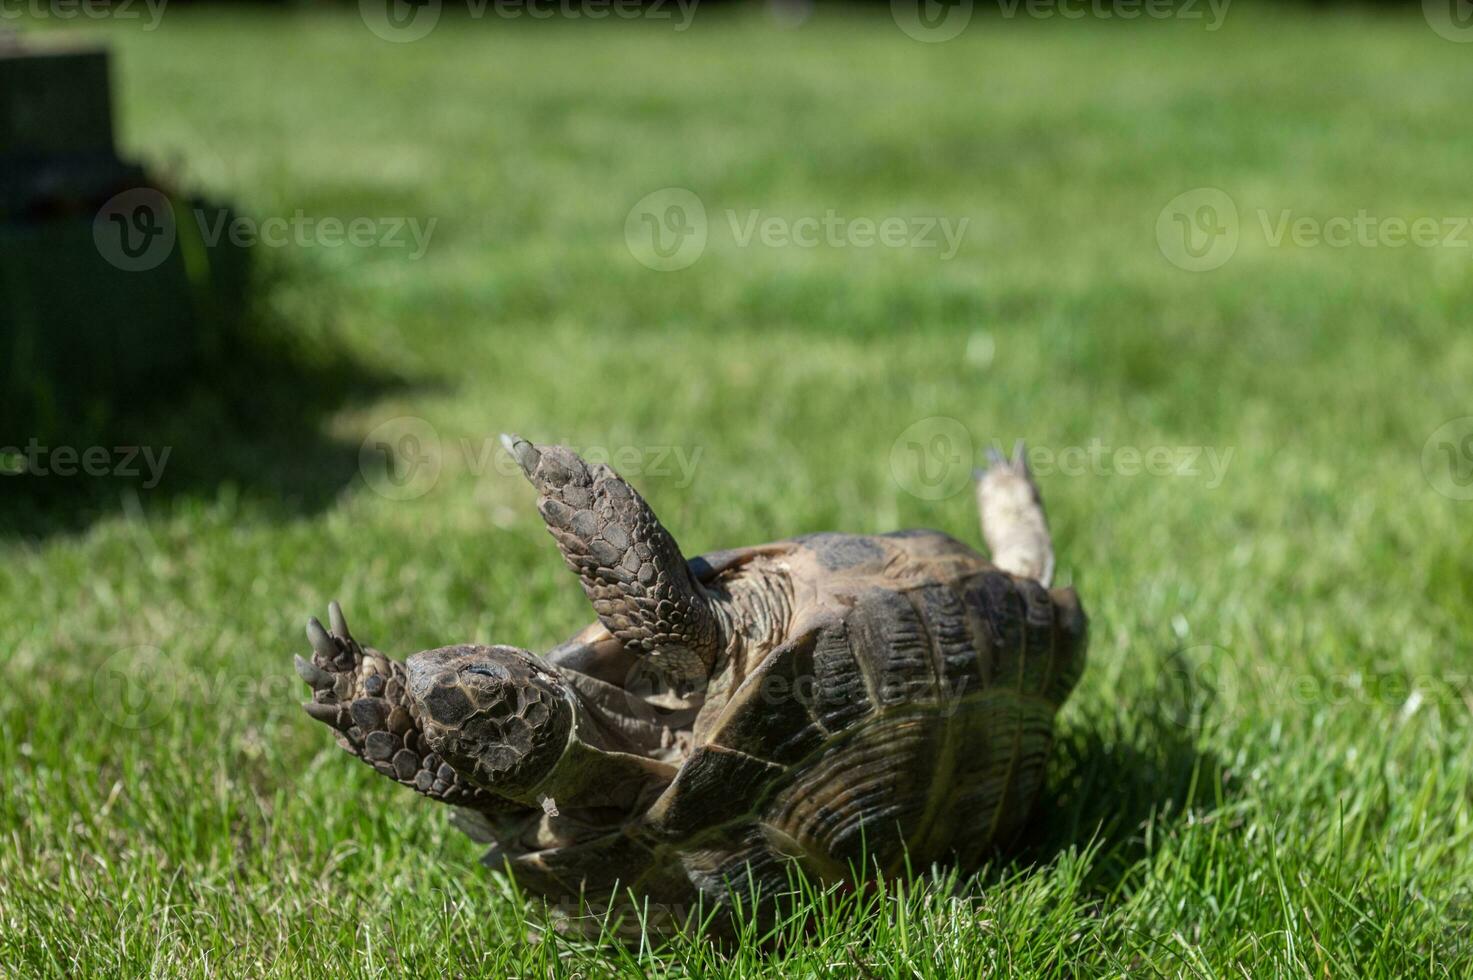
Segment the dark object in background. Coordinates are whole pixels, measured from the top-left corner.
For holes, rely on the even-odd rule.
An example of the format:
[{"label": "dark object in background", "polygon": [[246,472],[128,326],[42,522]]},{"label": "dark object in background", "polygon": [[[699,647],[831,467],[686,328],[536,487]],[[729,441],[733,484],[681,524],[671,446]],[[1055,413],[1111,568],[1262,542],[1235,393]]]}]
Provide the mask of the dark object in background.
[{"label": "dark object in background", "polygon": [[101,424],[118,410],[172,390],[220,348],[227,315],[241,308],[247,283],[247,253],[226,243],[205,249],[194,216],[202,213],[213,224],[224,208],[182,199],[150,182],[141,166],[119,159],[114,148],[107,51],[96,47],[51,43],[41,46],[0,38],[0,415],[7,438],[48,434],[80,424]]}]

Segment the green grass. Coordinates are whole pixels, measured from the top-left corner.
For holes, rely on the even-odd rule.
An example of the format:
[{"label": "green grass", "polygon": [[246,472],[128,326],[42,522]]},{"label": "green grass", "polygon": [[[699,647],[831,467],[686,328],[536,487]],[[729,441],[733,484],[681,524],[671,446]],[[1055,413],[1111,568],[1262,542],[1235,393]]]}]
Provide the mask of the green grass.
[{"label": "green grass", "polygon": [[[1235,7],[1217,33],[1189,24],[980,19],[957,41],[923,45],[896,31],[883,6],[867,13],[819,9],[801,30],[780,30],[760,11],[702,11],[684,34],[659,24],[490,22],[442,27],[417,44],[382,44],[352,14],[169,11],[155,33],[113,24],[124,148],[249,214],[436,218],[423,260],[390,249],[275,249],[263,311],[306,339],[307,355],[220,380],[249,406],[208,391],[129,430],[130,439],[175,450],[157,488],[115,478],[27,497],[8,514],[0,593],[0,975],[466,975],[939,976],[943,975],[1466,976],[1473,967],[1473,726],[1473,504],[1435,493],[1422,467],[1424,444],[1445,421],[1473,414],[1473,248],[1270,247],[1257,215],[1473,216],[1468,54],[1409,14],[1281,14]],[[632,477],[691,553],[816,531],[931,526],[977,541],[970,495],[921,500],[891,471],[891,446],[913,422],[953,417],[980,449],[1025,436],[1034,447],[1207,447],[1231,458],[1222,477],[1127,474],[1123,464],[1043,476],[1064,581],[1077,585],[1092,616],[1091,664],[1066,710],[1037,829],[975,881],[898,883],[870,899],[828,897],[767,941],[726,947],[688,936],[653,949],[528,936],[541,917],[437,811],[346,758],[302,712],[290,662],[304,618],[340,598],[360,634],[396,655],[466,639],[548,648],[591,617],[518,480],[478,454],[503,429],[582,447],[680,447],[695,470]],[[726,210],[784,216],[970,218],[961,250],[737,247]],[[690,269],[660,273],[633,261],[622,228],[635,201],[669,185],[695,191],[712,219],[708,249]],[[1213,272],[1180,271],[1157,249],[1157,215],[1176,194],[1206,185],[1227,191],[1243,216],[1237,255]],[[358,468],[360,442],[401,415],[427,420],[441,443],[439,479],[423,497],[397,502],[373,492]]]}]

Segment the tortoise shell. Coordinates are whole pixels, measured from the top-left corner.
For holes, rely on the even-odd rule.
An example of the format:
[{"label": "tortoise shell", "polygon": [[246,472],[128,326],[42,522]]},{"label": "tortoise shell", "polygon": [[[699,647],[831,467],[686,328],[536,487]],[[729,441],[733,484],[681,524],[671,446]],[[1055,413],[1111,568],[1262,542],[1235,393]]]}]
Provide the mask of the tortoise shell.
[{"label": "tortoise shell", "polygon": [[970,547],[941,532],[923,530],[868,536],[825,533],[698,558],[690,566],[704,586],[728,594],[773,592],[775,579],[787,578],[788,618],[776,647],[764,642],[773,625],[754,616],[736,657],[713,678],[695,720],[693,741],[674,778],[638,821],[619,831],[621,859],[612,859],[610,837],[511,858],[513,870],[548,895],[580,894],[596,883],[680,903],[724,904],[731,894],[780,893],[788,884],[791,861],[820,881],[850,880],[862,866],[889,874],[943,860],[969,867],[1020,831],[1042,786],[1054,715],[1079,678],[1085,660],[1086,620],[1073,589],[1046,590],[1039,582],[1000,571]]},{"label": "tortoise shell", "polygon": [[850,882],[944,861],[969,869],[1025,826],[1041,787],[1056,711],[1079,679],[1085,661],[1086,619],[1073,589],[1049,589],[1054,557],[1038,492],[1020,458],[994,460],[977,491],[991,561],[943,532],[923,530],[878,535],[816,534],[687,560],[639,494],[606,466],[589,465],[568,450],[507,438],[507,447],[539,492],[539,511],[600,618],[543,658],[512,647],[464,644],[418,653],[401,665],[352,639],[339,607],[332,605],[332,633],[311,620],[312,659],[297,666],[315,692],[307,712],[338,730],[340,744],[391,779],[457,809],[462,828],[494,846],[485,860],[510,869],[525,889],[563,907],[654,902],[669,917],[729,903],[733,896],[780,896],[795,869],[820,881]]}]

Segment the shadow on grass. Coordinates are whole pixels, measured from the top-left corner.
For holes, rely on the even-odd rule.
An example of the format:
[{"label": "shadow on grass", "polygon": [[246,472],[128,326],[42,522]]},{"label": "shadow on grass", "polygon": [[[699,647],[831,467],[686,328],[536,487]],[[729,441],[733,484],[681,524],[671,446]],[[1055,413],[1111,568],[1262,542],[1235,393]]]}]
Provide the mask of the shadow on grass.
[{"label": "shadow on grass", "polygon": [[281,271],[257,274],[248,310],[235,314],[217,349],[193,373],[157,379],[149,391],[110,403],[106,417],[41,426],[42,434],[5,432],[0,439],[8,457],[1,460],[0,537],[35,539],[82,530],[96,520],[138,505],[151,509],[231,497],[249,498],[282,517],[314,513],[329,504],[358,473],[359,444],[334,438],[322,429],[327,418],[342,407],[409,386],[410,380],[368,368],[333,344],[330,313],[323,309],[296,314],[291,322],[271,311],[266,298],[289,282]]},{"label": "shadow on grass", "polygon": [[1180,654],[1170,654],[1163,675],[1173,679],[1137,703],[1117,706],[1113,712],[1081,719],[1059,737],[1032,827],[1017,844],[1014,868],[1048,864],[1067,849],[1098,845],[1087,879],[1088,888],[1101,897],[1114,893],[1149,852],[1149,835],[1167,834],[1189,811],[1221,808],[1231,791],[1221,759],[1201,746],[1203,728],[1212,724],[1215,691],[1178,664]]}]

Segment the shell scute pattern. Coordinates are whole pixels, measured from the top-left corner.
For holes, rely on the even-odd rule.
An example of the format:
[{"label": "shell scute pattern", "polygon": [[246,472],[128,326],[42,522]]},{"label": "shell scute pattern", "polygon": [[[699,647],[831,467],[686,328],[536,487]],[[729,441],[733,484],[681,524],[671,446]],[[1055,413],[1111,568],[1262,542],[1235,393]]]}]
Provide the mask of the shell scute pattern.
[{"label": "shell scute pattern", "polygon": [[[988,844],[1016,833],[1040,787],[1056,704],[1045,701],[1068,671],[1059,664],[1080,657],[1078,626],[1039,583],[987,569],[969,575],[895,589],[873,586],[856,593],[842,614],[773,652],[730,701],[708,737],[716,745],[747,749],[780,767],[761,767],[744,755],[703,755],[675,777],[689,813],[712,785],[756,792],[755,816],[784,839],[821,875],[867,854],[889,863],[908,851],[918,861],[965,854],[970,861]],[[812,683],[808,696],[782,699],[743,697],[770,676],[789,681],[809,670]],[[708,823],[738,819],[736,806],[707,811]]]}]

